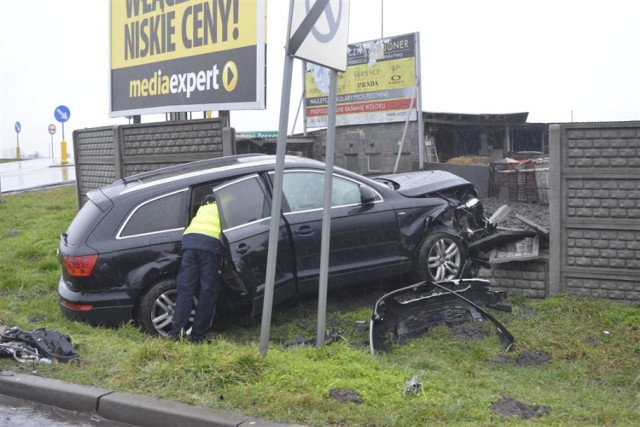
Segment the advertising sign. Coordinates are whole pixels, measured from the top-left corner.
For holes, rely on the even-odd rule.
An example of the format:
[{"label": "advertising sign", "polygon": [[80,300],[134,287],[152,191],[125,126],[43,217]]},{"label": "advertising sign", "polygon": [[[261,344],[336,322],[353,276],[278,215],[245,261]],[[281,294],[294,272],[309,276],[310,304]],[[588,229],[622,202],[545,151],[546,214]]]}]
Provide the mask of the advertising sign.
[{"label": "advertising sign", "polygon": [[111,117],[158,113],[215,110],[265,109],[265,1],[215,0],[167,0],[157,1],[133,0],[111,0]]},{"label": "advertising sign", "polygon": [[[418,50],[416,33],[403,35],[348,45],[347,70],[338,74],[336,125],[349,125],[403,121],[407,120],[407,114],[411,114],[410,119],[416,120],[416,104],[415,99],[411,111],[409,108],[416,93],[417,75],[416,51]],[[307,64],[305,75],[305,118],[307,127],[326,127],[327,117],[329,82],[329,69],[313,64]]]}]

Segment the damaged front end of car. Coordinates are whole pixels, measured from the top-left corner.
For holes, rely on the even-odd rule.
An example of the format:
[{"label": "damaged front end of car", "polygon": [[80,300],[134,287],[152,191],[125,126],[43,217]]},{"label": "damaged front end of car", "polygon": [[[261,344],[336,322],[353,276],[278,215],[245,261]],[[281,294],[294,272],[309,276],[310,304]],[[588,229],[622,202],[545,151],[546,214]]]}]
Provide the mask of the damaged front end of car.
[{"label": "damaged front end of car", "polygon": [[489,290],[489,281],[480,279],[460,279],[436,283],[432,282],[420,282],[391,292],[383,296],[375,303],[370,322],[369,338],[371,353],[389,350],[393,344],[401,344],[424,335],[434,327],[442,325],[451,326],[471,321],[489,320],[493,325],[507,352],[512,348],[514,338],[507,329],[481,307],[482,306],[509,312],[511,308],[503,303],[507,296],[506,292]]}]

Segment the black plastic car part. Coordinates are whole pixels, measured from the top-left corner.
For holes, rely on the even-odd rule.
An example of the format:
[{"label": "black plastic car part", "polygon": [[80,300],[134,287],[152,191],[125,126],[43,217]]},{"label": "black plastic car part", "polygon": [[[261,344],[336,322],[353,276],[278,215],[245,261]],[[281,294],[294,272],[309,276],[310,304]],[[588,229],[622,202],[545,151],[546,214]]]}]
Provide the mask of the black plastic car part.
[{"label": "black plastic car part", "polygon": [[489,290],[489,281],[480,279],[462,279],[442,282],[429,282],[425,281],[392,291],[379,299],[374,306],[370,324],[369,336],[371,353],[375,354],[376,350],[387,351],[394,344],[402,344],[410,339],[422,336],[435,326],[444,325],[452,326],[469,321],[486,319],[493,323],[506,351],[510,350],[515,339],[509,331],[492,316],[482,309],[479,304],[508,312],[511,307],[501,304],[506,298],[506,292]]}]

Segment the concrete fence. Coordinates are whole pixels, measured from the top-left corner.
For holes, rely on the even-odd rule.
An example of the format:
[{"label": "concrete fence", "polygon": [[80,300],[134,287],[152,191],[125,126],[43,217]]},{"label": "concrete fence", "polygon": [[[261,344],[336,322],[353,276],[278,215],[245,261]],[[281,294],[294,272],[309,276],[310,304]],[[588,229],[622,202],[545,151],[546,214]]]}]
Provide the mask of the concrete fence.
[{"label": "concrete fence", "polygon": [[233,131],[227,125],[227,119],[214,118],[198,120],[163,122],[144,124],[123,125],[76,130],[73,134],[78,202],[79,208],[85,203],[87,192],[128,176],[170,165],[233,154]]},{"label": "concrete fence", "polygon": [[550,230],[551,236],[549,272],[550,294],[565,292],[572,294],[624,300],[640,300],[640,122],[618,122],[612,123],[554,125],[550,127]]}]

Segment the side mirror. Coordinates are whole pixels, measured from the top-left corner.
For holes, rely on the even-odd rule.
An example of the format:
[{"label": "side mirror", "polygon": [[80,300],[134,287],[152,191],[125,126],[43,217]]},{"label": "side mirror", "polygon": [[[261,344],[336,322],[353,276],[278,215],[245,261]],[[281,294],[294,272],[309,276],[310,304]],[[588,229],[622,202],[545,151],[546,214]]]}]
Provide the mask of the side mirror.
[{"label": "side mirror", "polygon": [[373,203],[377,198],[377,194],[374,190],[367,186],[361,185],[360,188],[360,196],[361,202],[362,204],[366,204]]}]

